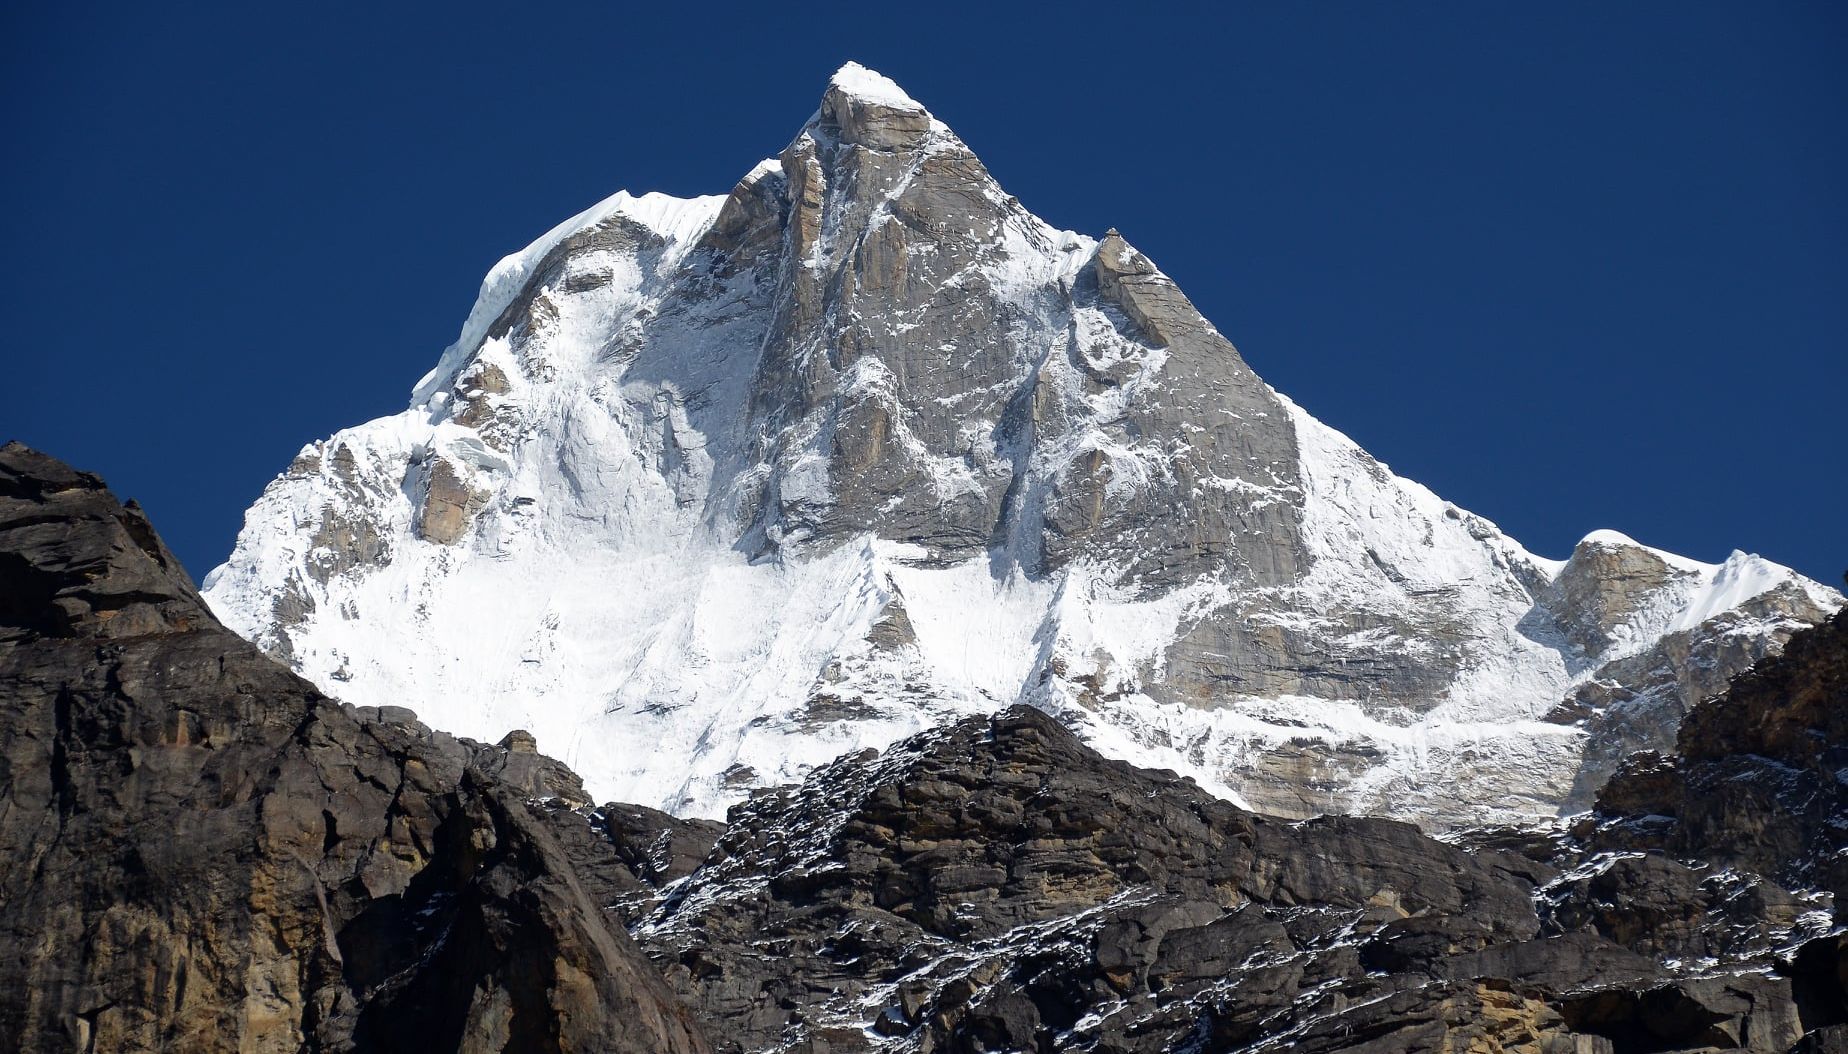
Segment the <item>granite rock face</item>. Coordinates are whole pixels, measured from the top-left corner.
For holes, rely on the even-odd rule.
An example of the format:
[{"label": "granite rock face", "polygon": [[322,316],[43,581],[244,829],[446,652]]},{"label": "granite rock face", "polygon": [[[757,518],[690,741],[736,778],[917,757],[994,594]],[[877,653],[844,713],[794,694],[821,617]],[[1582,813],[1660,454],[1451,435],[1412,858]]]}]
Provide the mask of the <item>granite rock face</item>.
[{"label": "granite rock face", "polygon": [[[1828,1051],[1848,1026],[1848,947],[1837,866],[1848,846],[1848,806],[1830,784],[1848,733],[1848,616],[1796,635],[1782,658],[1768,659],[1685,720],[1675,763],[1640,757],[1602,796],[1603,811],[1569,826],[1473,830],[1441,843],[1390,820],[1331,816],[1294,824],[1241,811],[1177,775],[1104,760],[1040,711],[1022,708],[968,721],[821,769],[800,787],[759,793],[737,808],[703,866],[628,902],[634,932],[689,1003],[727,1026],[725,1050],[1470,1051]],[[637,831],[651,843],[682,822],[662,819]]]},{"label": "granite rock face", "polygon": [[1596,531],[1565,562],[1536,557],[1493,525],[1405,479],[1274,390],[1156,264],[1115,230],[1097,238],[1051,227],[1007,193],[963,139],[891,81],[852,64],[837,73],[792,141],[723,194],[691,199],[617,194],[495,266],[460,334],[401,412],[311,444],[250,510],[236,550],[204,590],[225,622],[327,690],[356,703],[409,703],[436,723],[490,742],[523,727],[562,751],[599,797],[714,818],[755,788],[792,782],[833,758],[1017,703],[1046,709],[1111,756],[1188,773],[1217,794],[1273,814],[1383,813],[1438,827],[1578,811],[1630,750],[1668,747],[1685,710],[1842,602],[1839,595],[1745,552],[1705,565]]},{"label": "granite rock face", "polygon": [[0,450],[0,1049],[17,1050],[170,1050],[211,1051],[386,1050],[702,1052],[702,1033],[620,927],[612,927],[583,889],[534,797],[584,804],[577,777],[519,742],[493,748],[430,731],[402,708],[355,708],[335,702],[218,624],[136,506],[118,504],[99,480],[14,443]]}]

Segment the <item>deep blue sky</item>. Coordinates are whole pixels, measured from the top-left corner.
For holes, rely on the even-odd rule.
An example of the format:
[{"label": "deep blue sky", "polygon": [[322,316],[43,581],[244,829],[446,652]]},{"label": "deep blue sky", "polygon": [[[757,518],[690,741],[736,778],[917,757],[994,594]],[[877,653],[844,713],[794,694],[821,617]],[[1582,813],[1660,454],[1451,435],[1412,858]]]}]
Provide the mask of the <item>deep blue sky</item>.
[{"label": "deep blue sky", "polygon": [[121,495],[138,497],[196,576],[226,555],[247,505],[305,441],[397,408],[458,329],[484,272],[496,259],[616,189],[719,193],[798,130],[834,67],[851,57],[889,74],[960,132],[1010,191],[1052,223],[1095,234],[1114,225],[1172,275],[1271,383],[1405,473],[1554,557],[1600,526],[1705,560],[1745,547],[1835,584],[1848,561],[1848,346],[1848,9],[1838,4],[1370,4],[1215,5],[1155,14],[1151,5],[709,5],[116,5],[28,2],[1,13],[0,309],[7,321],[0,430],[105,475]]}]

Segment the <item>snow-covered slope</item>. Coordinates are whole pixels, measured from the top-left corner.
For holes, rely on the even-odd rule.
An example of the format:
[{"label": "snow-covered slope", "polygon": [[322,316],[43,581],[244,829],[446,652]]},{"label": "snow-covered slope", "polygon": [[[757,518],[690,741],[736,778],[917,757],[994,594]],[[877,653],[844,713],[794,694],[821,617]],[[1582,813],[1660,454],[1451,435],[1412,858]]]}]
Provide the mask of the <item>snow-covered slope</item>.
[{"label": "snow-covered slope", "polygon": [[1265,385],[1165,276],[1113,231],[1100,240],[1050,228],[1005,194],[955,134],[887,79],[850,63],[792,144],[721,197],[613,196],[493,268],[461,333],[401,412],[309,445],[252,507],[232,558],[207,578],[206,595],[223,619],[345,700],[411,706],[435,726],[487,739],[524,726],[602,796],[712,816],[756,787],[960,715],[1026,700],[1062,716],[1110,754],[1187,771],[1212,789],[1274,812],[1368,809],[1440,822],[1553,812],[1610,750],[1656,744],[1652,721],[1614,720],[1644,696],[1659,718],[1841,602],[1840,596],[1753,556],[1699,565],[1599,531],[1563,563],[1536,558],[1490,524],[1400,477]]}]

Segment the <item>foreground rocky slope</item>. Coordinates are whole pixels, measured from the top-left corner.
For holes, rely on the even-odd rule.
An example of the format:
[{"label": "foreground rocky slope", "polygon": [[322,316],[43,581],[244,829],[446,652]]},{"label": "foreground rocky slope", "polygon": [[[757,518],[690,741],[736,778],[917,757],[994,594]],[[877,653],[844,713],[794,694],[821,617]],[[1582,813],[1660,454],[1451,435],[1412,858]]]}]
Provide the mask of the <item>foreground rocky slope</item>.
[{"label": "foreground rocky slope", "polygon": [[98,480],[13,443],[0,452],[0,1050],[100,1051],[464,1050],[694,1052],[708,1049],[696,1026],[620,927],[613,927],[583,890],[528,798],[582,799],[577,778],[520,743],[490,748],[427,730],[406,711],[357,710],[331,700],[217,623],[135,505],[120,506]]},{"label": "foreground rocky slope", "polygon": [[1105,754],[1190,773],[1216,792],[1271,813],[1381,812],[1439,824],[1580,810],[1630,749],[1670,747],[1685,708],[1841,602],[1835,593],[1745,552],[1705,565],[1597,531],[1562,562],[1536,557],[1488,522],[1403,479],[1270,388],[1170,279],[1115,231],[1098,239],[1050,227],[1005,192],[964,141],[889,80],[850,64],[788,146],[721,196],[615,195],[495,267],[459,337],[402,412],[309,445],[251,508],[234,555],[207,579],[206,594],[225,621],[331,693],[354,702],[411,704],[436,724],[489,740],[528,727],[599,793],[688,815],[719,816],[751,788],[795,781],[816,764],[962,717],[1025,702],[1057,714]]},{"label": "foreground rocky slope", "polygon": [[1393,820],[1339,816],[1292,822],[1247,813],[1181,776],[1104,759],[1046,713],[1023,707],[971,718],[821,767],[803,785],[756,792],[721,824],[630,805],[589,806],[575,777],[519,733],[493,748],[431,732],[405,711],[353,709],[332,701],[216,624],[137,509],[118,505],[96,479],[14,444],[0,451],[0,1049],[616,1051],[1314,1051],[1626,1054],[1662,1051],[1838,1051],[1848,1044],[1848,947],[1826,891],[1848,846],[1848,817],[1832,777],[1841,764],[1848,618],[1808,632],[1685,723],[1680,760],[1638,758],[1601,798],[1602,810],[1567,827],[1478,829],[1441,843]]},{"label": "foreground rocky slope", "polygon": [[670,980],[707,1019],[727,1023],[720,1050],[1115,1051],[1347,1050],[1646,1051],[1716,1048],[1784,1052],[1806,1032],[1840,1023],[1842,958],[1824,898],[1801,896],[1747,872],[1527,833],[1478,834],[1464,845],[1441,844],[1396,821],[1342,816],[1290,823],[1244,813],[1179,777],[1104,760],[1043,713],[1023,707],[916,737],[879,756],[838,761],[795,790],[765,792],[737,809],[705,866],[625,910]]}]

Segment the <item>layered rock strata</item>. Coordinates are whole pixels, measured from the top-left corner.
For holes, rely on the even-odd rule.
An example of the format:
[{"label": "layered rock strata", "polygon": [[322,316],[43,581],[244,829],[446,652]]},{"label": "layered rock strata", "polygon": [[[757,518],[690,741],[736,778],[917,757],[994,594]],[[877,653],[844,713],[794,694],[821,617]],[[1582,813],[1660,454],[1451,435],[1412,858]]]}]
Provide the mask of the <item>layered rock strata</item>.
[{"label": "layered rock strata", "polygon": [[701,1030],[625,932],[585,892],[535,800],[585,804],[578,778],[516,738],[495,748],[427,729],[403,708],[357,708],[333,701],[217,622],[135,504],[120,505],[97,479],[14,443],[0,450],[0,1048],[9,1050],[266,1052],[372,1050],[705,1052]]}]

